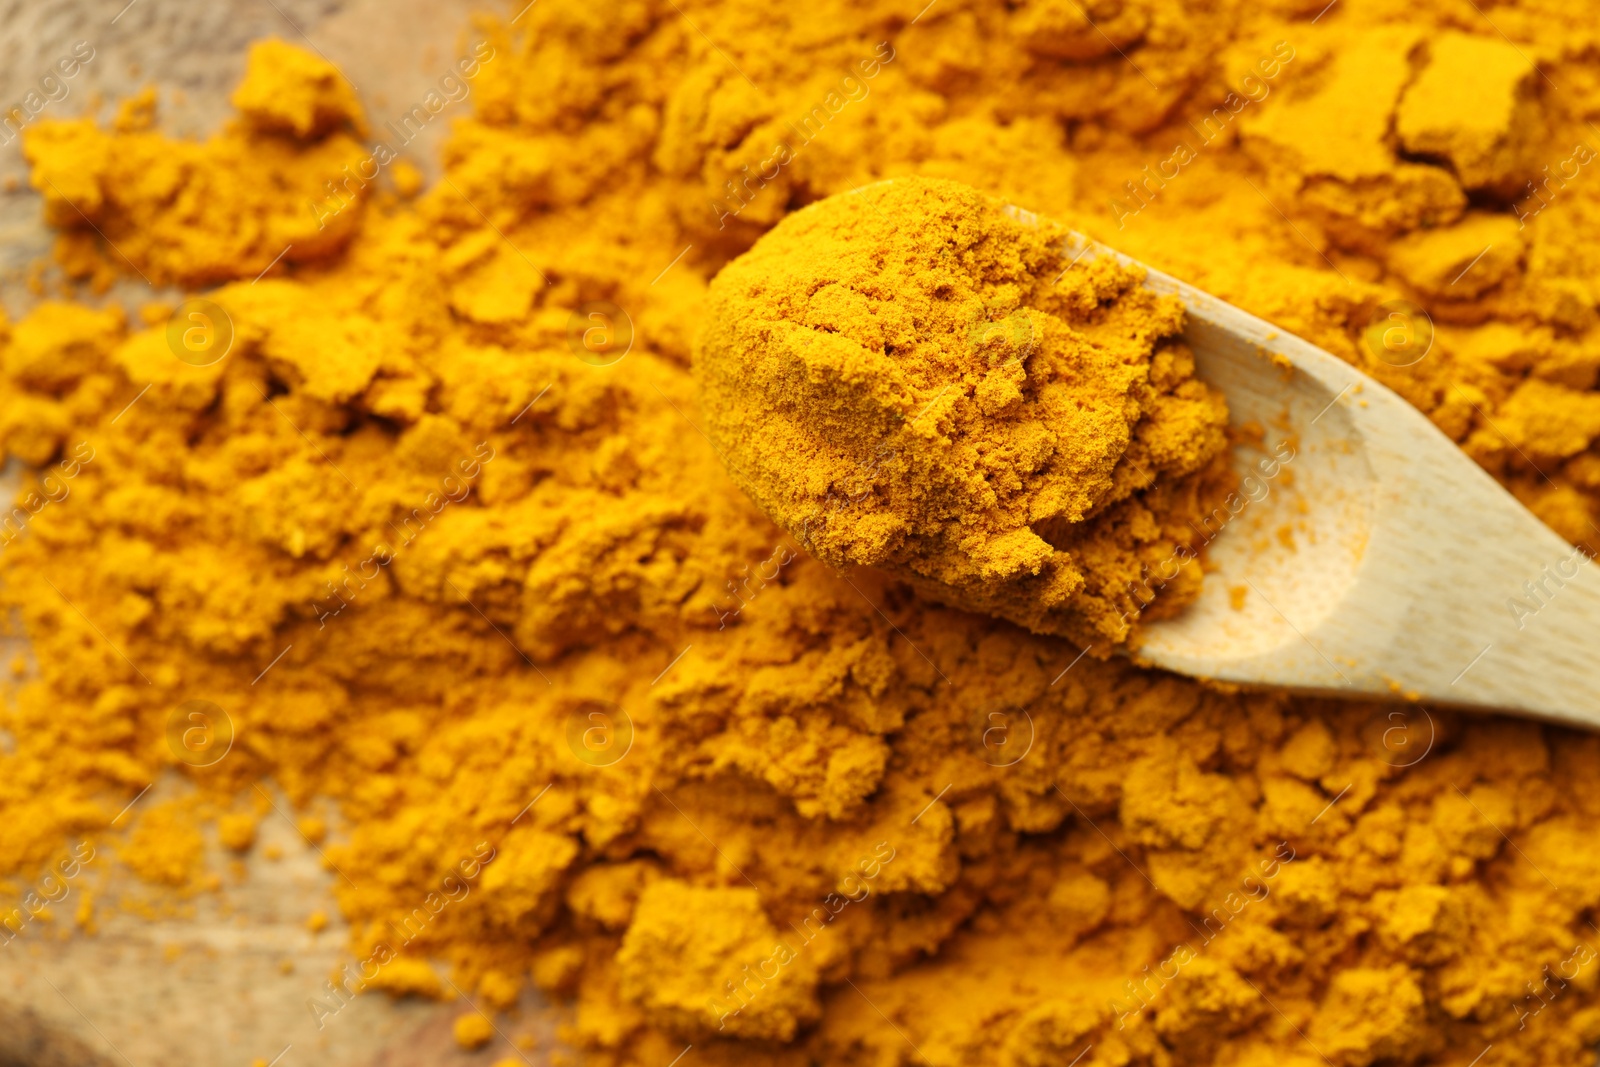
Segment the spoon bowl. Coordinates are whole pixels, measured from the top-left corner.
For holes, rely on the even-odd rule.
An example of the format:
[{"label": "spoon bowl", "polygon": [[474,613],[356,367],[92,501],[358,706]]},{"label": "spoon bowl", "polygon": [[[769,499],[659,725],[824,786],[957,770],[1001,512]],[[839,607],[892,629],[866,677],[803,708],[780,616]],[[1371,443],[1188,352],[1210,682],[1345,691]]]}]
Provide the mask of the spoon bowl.
[{"label": "spoon bowl", "polygon": [[[1587,726],[1600,723],[1600,570],[1579,550],[1549,529],[1406,400],[1344,361],[1227,303],[1075,233],[1067,237],[1070,257],[1108,255],[1146,271],[1148,288],[1179,297],[1189,312],[1183,336],[1195,353],[1198,376],[1226,395],[1232,422],[1246,440],[1232,454],[1241,489],[1201,525],[1207,571],[1199,599],[1175,617],[1145,624],[1133,655],[1141,662],[1198,678],[1328,695],[1389,697],[1497,709]],[[1014,217],[1037,224],[1035,215],[1013,208]]]}]

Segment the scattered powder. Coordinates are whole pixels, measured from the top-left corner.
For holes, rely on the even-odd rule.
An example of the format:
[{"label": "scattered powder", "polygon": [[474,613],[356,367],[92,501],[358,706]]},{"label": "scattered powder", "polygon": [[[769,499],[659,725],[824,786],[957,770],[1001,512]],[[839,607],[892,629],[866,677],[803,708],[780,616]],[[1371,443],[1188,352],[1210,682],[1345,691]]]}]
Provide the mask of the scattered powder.
[{"label": "scattered powder", "polygon": [[120,858],[132,871],[145,880],[174,887],[185,887],[191,884],[200,872],[204,843],[198,828],[180,804],[166,804],[153,807],[134,827],[125,846],[120,850]]},{"label": "scattered powder", "polygon": [[[88,293],[0,326],[0,443],[40,472],[5,529],[0,575],[38,667],[9,694],[0,767],[0,861],[20,900],[73,840],[102,839],[158,884],[194,876],[187,851],[208,811],[259,816],[259,781],[294,812],[339,814],[324,848],[355,962],[390,953],[366,989],[430,997],[532,984],[575,1008],[563,1038],[596,1066],[707,1064],[1458,1064],[1589,1064],[1600,1026],[1591,920],[1600,902],[1600,739],[1506,718],[1222,691],[1080,652],[1068,642],[928,601],[877,571],[842,576],[813,559],[727,478],[689,372],[692,336],[709,320],[708,280],[796,207],[888,178],[948,178],[1059,220],[1308,338],[1397,388],[1567,539],[1597,545],[1600,183],[1575,146],[1595,147],[1592,12],[1564,0],[1478,13],[1377,0],[1190,8],[1163,0],[1082,7],[1067,0],[974,6],[821,2],[800,15],[743,0],[678,4],[538,5],[501,30],[431,189],[369,187],[320,231],[310,206],[366,146],[353,106],[312,58],[269,46],[239,92],[248,114],[204,143],[153,133],[154,99],[135,100],[109,131],[78,121],[33,123],[25,142],[64,269],[90,287],[118,276],[197,287],[232,319],[233,349],[209,368],[173,359],[161,308],[100,312]],[[1427,307],[1436,332],[1427,356],[1401,367],[1365,342],[1379,304],[1399,297]],[[188,700],[212,700],[232,719],[233,748],[207,768],[177,758],[167,721]],[[627,311],[637,336],[620,364],[596,368],[568,343],[574,310],[602,300]],[[143,787],[172,770],[205,805],[164,809],[147,798],[106,829]],[[1483,227],[1521,226],[1452,285]],[[1229,93],[1253,101],[1209,141],[1196,118],[1230,110]],[[1282,41],[1296,57],[1268,84],[1253,74]],[[895,854],[869,881],[860,865],[883,841]],[[1190,149],[1176,177],[1152,178],[1180,142]],[[627,719],[630,747],[587,747]],[[1448,91],[1464,55],[1484,83]],[[426,920],[403,945],[393,926],[420,909]],[[1517,124],[1530,97],[1543,121]]]}]

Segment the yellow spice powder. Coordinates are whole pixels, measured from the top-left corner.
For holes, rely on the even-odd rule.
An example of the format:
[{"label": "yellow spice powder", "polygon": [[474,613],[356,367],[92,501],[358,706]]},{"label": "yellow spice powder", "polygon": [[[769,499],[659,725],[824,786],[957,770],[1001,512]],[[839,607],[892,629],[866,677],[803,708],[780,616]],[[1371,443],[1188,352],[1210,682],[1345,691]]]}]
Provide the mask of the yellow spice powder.
[{"label": "yellow spice powder", "polygon": [[[1142,289],[1137,273],[1106,258],[1074,264],[1060,228],[1026,221],[975,190],[947,181],[909,178],[833,197],[791,214],[716,277],[695,362],[708,432],[738,484],[813,555],[827,564],[880,566],[937,600],[1085,642],[1123,640],[1141,605],[1128,596],[1148,568],[1189,550],[1200,509],[1195,474],[1223,454],[1227,412],[1221,396],[1193,378],[1193,355],[1173,337],[1183,322],[1180,302]],[[1178,604],[1197,587],[1198,565],[1191,562],[1167,603]]]},{"label": "yellow spice powder", "polygon": [[[341,820],[323,848],[351,881],[329,878],[352,932],[345,988],[448,996],[435,964],[482,1005],[508,1005],[529,981],[574,1008],[563,1036],[590,1064],[661,1067],[692,1042],[694,1063],[1167,1064],[1588,1064],[1600,1027],[1595,940],[1600,740],[1533,723],[1425,709],[1235,693],[1079,654],[1068,642],[917,598],[881,572],[844,577],[814,560],[726,478],[688,370],[713,275],[799,206],[887,178],[946,178],[1055,218],[1309,338],[1396,387],[1563,535],[1589,544],[1600,485],[1596,226],[1594,24],[1583,4],[1554,0],[1476,11],[1382,0],[1189,7],[1163,0],[816,4],[801,13],[745,0],[534,5],[512,26],[487,22],[472,110],[447,142],[444,181],[409,202],[346,175],[380,154],[330,68],[277,43],[260,46],[238,95],[241,119],[203,143],[153,133],[154,97],[133,101],[110,131],[78,121],[34,123],[25,143],[65,272],[91,286],[118,276],[199,287],[232,326],[227,356],[204,368],[174,358],[164,308],[95,310],[89,298],[44,304],[0,331],[0,443],[36,470],[5,527],[0,578],[38,664],[5,705],[0,859],[20,894],[73,837],[121,837],[152,877],[197,879],[190,843],[206,809],[228,815],[227,843],[248,850],[262,782]],[[233,727],[226,756],[167,740],[175,711],[210,701]],[[194,806],[118,811],[168,769],[193,783]],[[632,322],[633,348],[609,367],[581,342],[598,310],[607,330]],[[398,192],[416,193],[415,174],[392,162]],[[33,937],[24,909],[4,923]]]}]

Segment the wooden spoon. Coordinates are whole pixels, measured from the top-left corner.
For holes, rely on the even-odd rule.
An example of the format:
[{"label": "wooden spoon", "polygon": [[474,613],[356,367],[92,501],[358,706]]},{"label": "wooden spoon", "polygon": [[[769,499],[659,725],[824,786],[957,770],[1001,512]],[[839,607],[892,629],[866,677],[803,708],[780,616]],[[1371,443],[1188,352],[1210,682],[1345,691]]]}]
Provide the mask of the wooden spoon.
[{"label": "wooden spoon", "polygon": [[[1265,448],[1235,447],[1234,462],[1245,488],[1205,526],[1207,573],[1199,599],[1176,617],[1146,624],[1134,655],[1139,661],[1194,677],[1333,695],[1396,697],[1505,710],[1587,726],[1600,726],[1600,568],[1542,523],[1401,396],[1334,356],[1204,292],[1074,233],[1068,236],[1069,255],[1108,255],[1146,270],[1150,289],[1179,296],[1189,311],[1184,337],[1195,353],[1199,377],[1225,393],[1235,427],[1253,423],[1267,430]],[[1401,365],[1425,357],[1432,327],[1420,309],[1395,307],[1392,312],[1393,361]],[[1011,207],[1018,220],[1037,225],[1036,215]]]}]

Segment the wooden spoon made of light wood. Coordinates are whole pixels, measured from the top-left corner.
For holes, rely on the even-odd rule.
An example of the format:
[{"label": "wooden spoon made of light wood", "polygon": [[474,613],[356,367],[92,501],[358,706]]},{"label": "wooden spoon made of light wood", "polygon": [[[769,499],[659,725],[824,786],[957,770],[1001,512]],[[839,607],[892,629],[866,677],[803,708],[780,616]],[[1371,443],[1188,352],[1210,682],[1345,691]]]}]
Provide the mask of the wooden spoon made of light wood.
[{"label": "wooden spoon made of light wood", "polygon": [[[1195,353],[1199,377],[1225,393],[1235,427],[1261,426],[1262,446],[1237,445],[1233,455],[1241,491],[1203,526],[1206,574],[1199,600],[1175,617],[1145,625],[1134,656],[1142,662],[1198,678],[1340,696],[1383,696],[1504,710],[1586,726],[1600,726],[1600,567],[1546,526],[1403,398],[1343,360],[1177,279],[1147,268],[1149,288],[1180,297],[1189,311],[1184,337]],[[1378,355],[1400,366],[1426,357],[1432,326],[1420,308],[1386,307],[1370,338],[1389,342]],[[1074,233],[1071,254],[1124,256]],[[1036,217],[1012,208],[1024,222]]]}]

